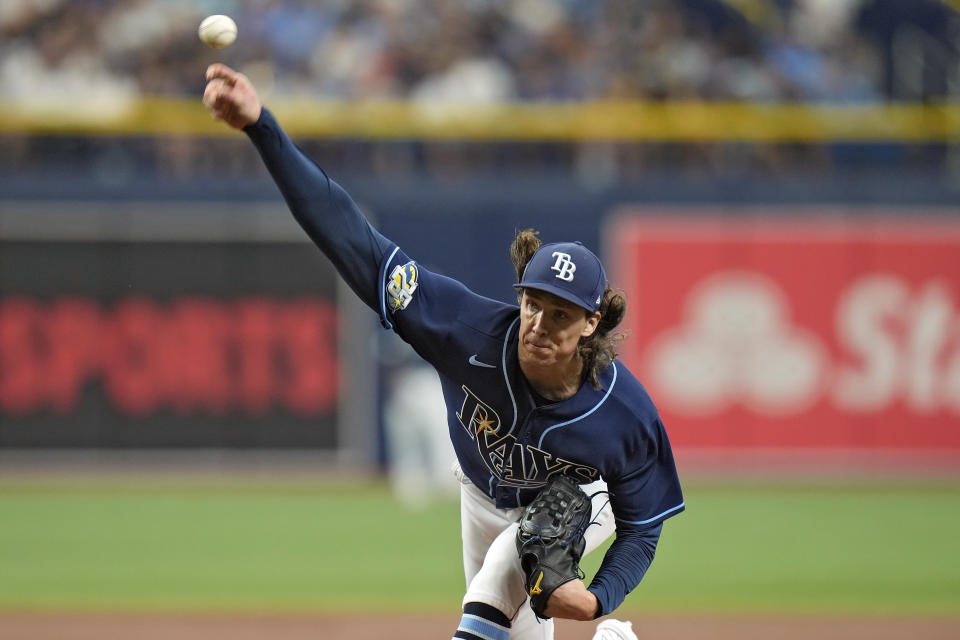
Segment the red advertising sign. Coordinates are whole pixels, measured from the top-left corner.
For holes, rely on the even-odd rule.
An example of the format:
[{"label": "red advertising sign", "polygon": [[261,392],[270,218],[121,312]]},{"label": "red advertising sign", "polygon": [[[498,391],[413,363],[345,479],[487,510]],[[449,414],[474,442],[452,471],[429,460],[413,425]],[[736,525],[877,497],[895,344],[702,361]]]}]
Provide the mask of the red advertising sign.
[{"label": "red advertising sign", "polygon": [[611,282],[625,290],[629,305],[623,326],[631,335],[622,345],[622,358],[649,391],[664,418],[675,446],[706,447],[749,447],[894,448],[960,450],[960,219],[901,217],[834,217],[819,219],[807,215],[728,219],[670,214],[670,219],[645,210],[642,216],[621,216],[611,223],[607,254],[612,262]]},{"label": "red advertising sign", "polygon": [[237,411],[260,416],[277,407],[297,415],[314,416],[334,411],[337,398],[336,310],[323,297],[284,301],[261,297],[226,301],[213,298],[183,297],[163,306],[147,298],[130,298],[106,309],[89,298],[64,298],[42,304],[29,298],[0,298],[0,415],[25,415],[49,409],[63,416],[77,411],[89,382],[99,381],[111,406],[120,414],[143,417],[163,409],[177,415],[205,414],[222,415]]},{"label": "red advertising sign", "polygon": [[341,445],[338,424],[341,396],[338,318],[333,267],[306,242],[46,241],[0,239],[0,449],[67,448],[288,448],[335,449]]}]

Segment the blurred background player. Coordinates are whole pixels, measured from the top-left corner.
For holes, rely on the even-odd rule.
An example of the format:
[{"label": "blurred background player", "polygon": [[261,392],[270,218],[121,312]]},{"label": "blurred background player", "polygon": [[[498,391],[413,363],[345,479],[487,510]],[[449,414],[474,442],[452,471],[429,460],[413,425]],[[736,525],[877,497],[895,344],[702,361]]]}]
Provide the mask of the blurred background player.
[{"label": "blurred background player", "polygon": [[[394,495],[411,508],[421,508],[438,499],[456,496],[459,488],[451,475],[451,466],[456,458],[448,436],[447,419],[441,387],[436,372],[394,337],[381,351],[381,360],[386,371],[386,397],[383,409],[383,417],[390,482]],[[391,353],[389,359],[383,353]]]},{"label": "blurred background player", "polygon": [[[596,501],[586,537],[587,554],[616,531],[616,537],[589,588],[579,579],[563,584],[550,596],[544,616],[589,620],[611,613],[640,581],[653,559],[663,521],[685,509],[669,442],[654,405],[638,381],[615,358],[616,328],[625,313],[625,298],[607,286],[606,273],[598,258],[579,242],[544,244],[529,230],[518,234],[509,250],[517,273],[520,308],[479,296],[457,281],[429,272],[371,226],[346,192],[294,145],[261,102],[249,79],[223,64],[209,67],[203,101],[214,117],[248,133],[298,222],[330,259],[355,293],[439,372],[446,403],[449,429],[460,467],[464,565],[468,584],[456,637],[466,640],[552,639],[552,620],[540,620],[524,604],[528,597],[515,545],[517,518],[555,473],[572,476]],[[629,636],[628,624],[618,628]]]}]

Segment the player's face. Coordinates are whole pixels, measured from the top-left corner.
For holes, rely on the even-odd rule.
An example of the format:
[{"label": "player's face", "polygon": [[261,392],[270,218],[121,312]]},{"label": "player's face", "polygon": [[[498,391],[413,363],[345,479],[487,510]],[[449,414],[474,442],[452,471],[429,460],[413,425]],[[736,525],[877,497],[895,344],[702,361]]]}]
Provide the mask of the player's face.
[{"label": "player's face", "polygon": [[546,366],[554,364],[564,364],[570,361],[576,353],[577,345],[581,338],[591,336],[596,329],[600,317],[599,313],[589,314],[581,307],[546,292],[530,289],[525,289],[521,298],[521,318],[518,356],[522,362]]}]

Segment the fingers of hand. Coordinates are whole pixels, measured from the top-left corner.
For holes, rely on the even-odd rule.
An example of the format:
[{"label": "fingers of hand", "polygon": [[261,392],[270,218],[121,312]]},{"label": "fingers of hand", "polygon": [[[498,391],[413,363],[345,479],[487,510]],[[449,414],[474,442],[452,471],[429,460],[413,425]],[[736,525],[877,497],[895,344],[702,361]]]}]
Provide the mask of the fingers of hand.
[{"label": "fingers of hand", "polygon": [[218,94],[218,86],[212,82],[206,85],[202,99],[203,104],[209,108],[214,104]]},{"label": "fingers of hand", "polygon": [[214,63],[207,68],[205,76],[206,80],[211,81],[217,78],[230,86],[234,85],[240,76],[241,75],[229,67],[221,63]]},{"label": "fingers of hand", "polygon": [[207,67],[206,80],[212,80],[218,78],[231,83],[236,82],[236,79],[239,74],[235,71],[226,65],[216,62]]},{"label": "fingers of hand", "polygon": [[231,88],[223,79],[215,78],[209,82],[205,88],[202,102],[211,112],[214,117],[222,118],[223,113],[229,110],[232,106],[232,101]]}]

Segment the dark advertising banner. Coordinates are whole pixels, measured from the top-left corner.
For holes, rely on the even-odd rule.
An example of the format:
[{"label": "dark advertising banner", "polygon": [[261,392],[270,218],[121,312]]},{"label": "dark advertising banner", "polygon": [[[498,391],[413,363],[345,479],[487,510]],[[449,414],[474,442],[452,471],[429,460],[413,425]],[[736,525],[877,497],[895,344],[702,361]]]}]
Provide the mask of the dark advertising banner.
[{"label": "dark advertising banner", "polygon": [[66,447],[129,448],[178,447],[252,448],[338,448],[336,425],[338,393],[336,277],[328,261],[310,244],[293,242],[21,241],[0,241],[0,448]]}]

